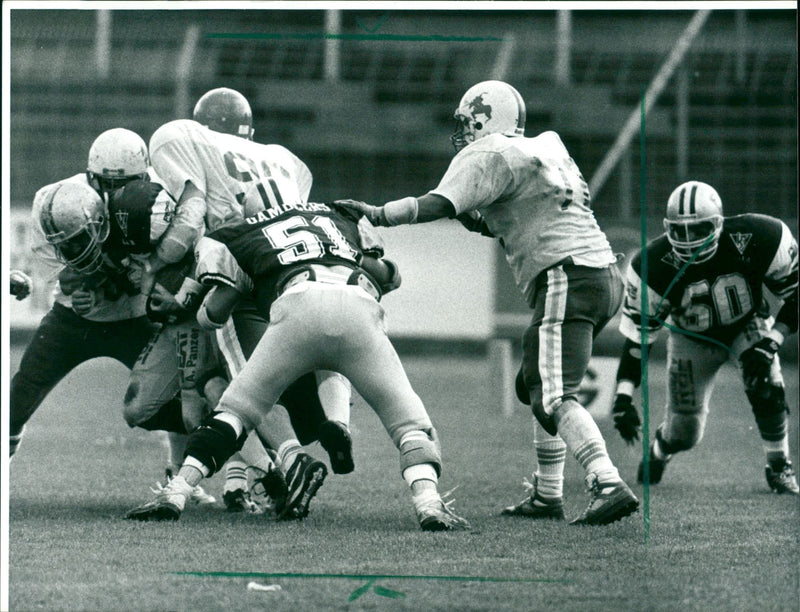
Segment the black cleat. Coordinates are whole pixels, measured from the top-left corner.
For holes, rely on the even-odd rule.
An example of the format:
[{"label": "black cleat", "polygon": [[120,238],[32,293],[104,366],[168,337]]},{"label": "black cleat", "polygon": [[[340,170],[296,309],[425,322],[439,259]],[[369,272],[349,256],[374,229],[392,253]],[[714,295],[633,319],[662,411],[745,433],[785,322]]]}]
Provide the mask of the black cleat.
[{"label": "black cleat", "polygon": [[288,496],[284,507],[281,512],[277,513],[279,519],[302,519],[308,515],[310,502],[321,486],[327,474],[327,468],[325,464],[304,453],[300,453],[287,472]]},{"label": "black cleat", "polygon": [[335,421],[328,420],[320,425],[318,432],[318,440],[329,456],[332,470],[336,474],[344,474],[351,473],[354,469],[354,463],[352,453],[352,440],[350,435],[346,428],[341,424]]}]

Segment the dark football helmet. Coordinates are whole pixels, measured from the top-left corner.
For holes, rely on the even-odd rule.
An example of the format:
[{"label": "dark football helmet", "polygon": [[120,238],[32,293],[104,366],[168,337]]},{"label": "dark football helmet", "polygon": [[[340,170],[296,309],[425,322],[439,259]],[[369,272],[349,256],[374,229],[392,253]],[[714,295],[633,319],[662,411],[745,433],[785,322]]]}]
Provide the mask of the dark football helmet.
[{"label": "dark football helmet", "polygon": [[251,108],[246,98],[239,92],[229,88],[217,88],[206,92],[196,103],[193,113],[193,119],[212,130],[252,140],[254,133]]}]

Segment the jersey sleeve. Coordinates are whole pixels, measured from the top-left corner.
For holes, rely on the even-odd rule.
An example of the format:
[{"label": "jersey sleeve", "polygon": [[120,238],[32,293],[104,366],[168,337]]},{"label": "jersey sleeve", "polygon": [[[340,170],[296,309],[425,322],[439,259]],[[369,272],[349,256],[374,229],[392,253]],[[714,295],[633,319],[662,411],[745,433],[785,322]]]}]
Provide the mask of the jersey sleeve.
[{"label": "jersey sleeve", "polygon": [[792,295],[797,295],[798,289],[798,244],[785,223],[781,222],[782,231],[780,242],[774,257],[767,270],[764,281],[768,289],[781,299],[786,299]]},{"label": "jersey sleeve", "polygon": [[437,187],[428,193],[443,196],[451,202],[458,214],[483,207],[497,200],[506,190],[513,180],[513,174],[503,155],[497,152],[467,147],[455,156]]},{"label": "jersey sleeve", "polygon": [[658,337],[658,333],[670,311],[670,304],[651,288],[645,285],[647,293],[647,310],[648,316],[646,326],[641,303],[642,282],[638,269],[639,257],[638,253],[627,269],[626,277],[625,292],[619,329],[623,336],[638,344],[642,344],[642,330],[646,328],[646,344],[653,344]]},{"label": "jersey sleeve", "polygon": [[205,285],[223,284],[231,287],[244,294],[250,293],[253,289],[252,279],[241,269],[233,255],[224,243],[206,236],[199,240],[195,248],[196,267],[195,272],[196,280]]},{"label": "jersey sleeve", "polygon": [[384,241],[375,228],[368,220],[367,218],[362,216],[357,223],[360,247],[364,253],[379,258],[384,256]]},{"label": "jersey sleeve", "polygon": [[149,147],[151,164],[155,173],[157,174],[165,188],[175,201],[180,201],[186,183],[190,182],[206,196],[206,177],[201,158],[196,152],[192,150],[191,141],[183,136],[181,129],[180,122],[171,122],[160,127],[152,136]]}]

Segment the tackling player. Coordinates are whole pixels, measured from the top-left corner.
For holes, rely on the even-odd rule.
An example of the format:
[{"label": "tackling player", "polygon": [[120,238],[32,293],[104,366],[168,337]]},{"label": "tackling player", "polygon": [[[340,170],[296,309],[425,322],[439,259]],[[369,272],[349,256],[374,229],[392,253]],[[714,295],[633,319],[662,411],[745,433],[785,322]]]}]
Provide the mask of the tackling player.
[{"label": "tackling player", "polygon": [[459,218],[467,227],[498,238],[519,288],[533,311],[532,322],[523,337],[523,361],[518,384],[520,399],[531,404],[534,415],[534,444],[538,460],[530,495],[518,505],[507,508],[503,513],[530,517],[563,519],[563,468],[568,447],[585,471],[591,501],[583,514],[572,522],[578,524],[607,524],[629,515],[638,509],[638,499],[622,480],[607,453],[605,442],[589,412],[578,402],[579,387],[588,366],[595,336],[615,313],[621,302],[622,282],[613,251],[591,212],[588,186],[556,132],[545,132],[534,138],[524,137],[525,105],[518,91],[503,81],[486,81],[467,89],[454,114],[459,126],[451,138],[457,153],[437,188],[419,197],[406,197],[378,207],[351,201],[347,204],[366,215],[376,225],[389,226],[430,221],[441,218]]},{"label": "tackling player", "polygon": [[[738,359],[746,391],[762,439],[766,457],[766,478],[771,491],[798,495],[798,485],[789,456],[788,413],[778,351],[785,337],[798,329],[798,246],[788,227],[780,219],[754,213],[723,218],[723,206],[716,189],[705,183],[691,180],[677,187],[668,199],[664,224],[665,234],[647,243],[647,285],[642,287],[642,253],[635,254],[627,274],[627,284],[620,331],[626,337],[617,374],[617,391],[613,411],[615,426],[630,445],[638,438],[640,421],[631,397],[641,381],[641,362],[663,326],[668,328],[667,349],[668,386],[664,421],[659,426],[650,447],[649,483],[660,483],[666,465],[676,453],[694,448],[703,435],[717,371],[732,357]],[[784,301],[773,322],[762,285]],[[642,293],[645,289],[648,319],[642,317]],[[643,480],[643,463],[638,470],[639,483]],[[644,327],[646,344],[642,345]]]},{"label": "tackling player", "polygon": [[[253,142],[252,113],[247,99],[235,90],[220,88],[209,91],[198,100],[193,115],[196,121],[175,121],[158,128],[151,141],[152,162],[167,189],[179,201],[176,214],[151,259],[150,274],[167,264],[177,261],[192,249],[200,235],[242,220],[246,210],[260,210],[273,204],[307,201],[313,178],[305,164],[288,150],[278,145],[264,145]],[[282,410],[272,410],[259,429],[262,440],[274,448],[276,463],[284,472],[305,456],[300,445],[319,440],[328,453],[334,473],[347,473],[354,470],[349,432],[350,384],[338,373],[317,372],[305,375],[288,389],[282,398],[290,408],[291,418]],[[231,376],[236,375],[257,344],[267,324],[251,299],[244,299],[237,305],[230,323],[217,332],[217,340]],[[227,469],[244,468],[245,464],[231,462]]]},{"label": "tackling player", "polygon": [[[438,493],[437,482],[442,467],[438,439],[427,412],[409,382],[384,327],[384,313],[379,301],[383,289],[397,286],[396,271],[377,259],[372,264],[378,280],[359,266],[364,262],[356,217],[331,205],[299,202],[287,202],[258,210],[239,224],[214,231],[198,244],[198,277],[202,277],[203,254],[206,249],[228,252],[229,268],[235,272],[235,285],[217,285],[206,297],[198,312],[198,321],[210,328],[225,320],[236,303],[253,283],[258,309],[271,322],[249,360],[221,398],[216,411],[190,438],[187,458],[177,477],[156,499],[130,512],[129,517],[144,520],[178,519],[190,488],[209,475],[236,449],[274,403],[281,391],[301,373],[321,369],[341,372],[374,409],[399,451],[403,476],[411,488],[412,498],[421,528],[427,531],[467,528],[467,522],[451,512]],[[313,496],[323,480],[324,466],[306,469],[308,478],[294,486],[293,470],[305,467],[300,465],[289,470],[290,494],[287,507],[307,512],[307,499]]]}]

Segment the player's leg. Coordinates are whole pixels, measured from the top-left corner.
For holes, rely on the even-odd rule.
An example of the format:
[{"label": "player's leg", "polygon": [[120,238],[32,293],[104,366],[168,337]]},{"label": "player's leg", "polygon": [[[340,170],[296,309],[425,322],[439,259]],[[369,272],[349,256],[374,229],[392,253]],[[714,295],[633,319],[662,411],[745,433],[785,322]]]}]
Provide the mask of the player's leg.
[{"label": "player's leg", "polygon": [[69,309],[59,304],[55,304],[42,320],[22,356],[18,370],[12,378],[10,388],[10,421],[9,425],[10,455],[13,457],[22,439],[25,425],[51,390],[73,369],[81,363],[96,356],[94,342],[99,326],[94,327]]},{"label": "player's leg", "polygon": [[[745,380],[745,391],[752,409],[762,442],[766,460],[765,473],[768,485],[773,492],[800,495],[800,490],[790,457],[788,420],[789,408],[785,398],[785,388],[779,356],[775,355],[768,379],[755,381],[749,384]],[[734,354],[739,355],[747,348],[767,336],[771,326],[769,321],[757,315],[751,319],[732,347]],[[741,371],[741,362],[736,361]]]},{"label": "player's leg", "polygon": [[[535,460],[535,468],[531,480],[524,479],[526,494],[524,499],[518,503],[504,508],[501,514],[513,516],[523,516],[535,519],[564,519],[563,502],[563,474],[566,457],[566,444],[558,434],[554,436],[548,433],[533,415],[533,436]],[[516,378],[515,385],[520,402],[531,405],[530,392],[524,382],[523,367],[521,367]],[[538,377],[538,371],[534,369],[530,378],[532,386],[535,390],[534,394],[537,398],[541,398],[541,381]]]},{"label": "player's leg", "polygon": [[[250,435],[243,451],[234,453],[225,465],[225,481],[223,485],[223,500],[228,511],[233,512],[260,510],[252,497],[249,485],[248,470],[249,466],[266,466],[267,480],[263,482],[264,488],[273,491],[272,500],[266,500],[268,505],[274,505],[274,496],[278,495],[283,488],[275,477],[279,473],[261,437]],[[229,379],[233,378],[243,367],[257,345],[267,326],[267,321],[261,316],[252,300],[243,300],[235,309],[226,325],[216,332],[215,339],[221,358],[228,372]]]},{"label": "player's leg", "polygon": [[603,436],[590,414],[578,401],[578,393],[590,360],[596,329],[603,326],[618,307],[621,294],[617,267],[600,270],[569,265],[550,268],[538,278],[533,323],[523,336],[524,376],[529,386],[534,414],[547,432],[553,435],[557,432],[586,473],[586,481],[590,494],[590,503],[586,510],[573,524],[607,524],[629,515],[638,508],[638,500],[621,478],[608,454]]},{"label": "player's leg", "polygon": [[413,390],[398,356],[386,334],[383,307],[363,291],[352,289],[344,295],[340,308],[331,312],[332,321],[339,329],[339,342],[327,347],[330,368],[340,372],[349,380],[375,412],[400,453],[401,474],[409,486],[418,521],[422,529],[428,531],[450,530],[468,528],[467,521],[453,513],[438,492],[438,479],[442,469],[440,446],[437,434],[420,398]]},{"label": "player's leg", "polygon": [[[657,429],[650,448],[649,467],[649,482],[654,485],[661,481],[665,467],[674,454],[693,448],[703,437],[716,375],[722,365],[729,357],[728,349],[707,343],[696,342],[685,334],[670,331],[667,342],[667,382],[666,413],[664,419]],[[645,477],[643,461],[638,468],[637,480],[642,483]]]}]

